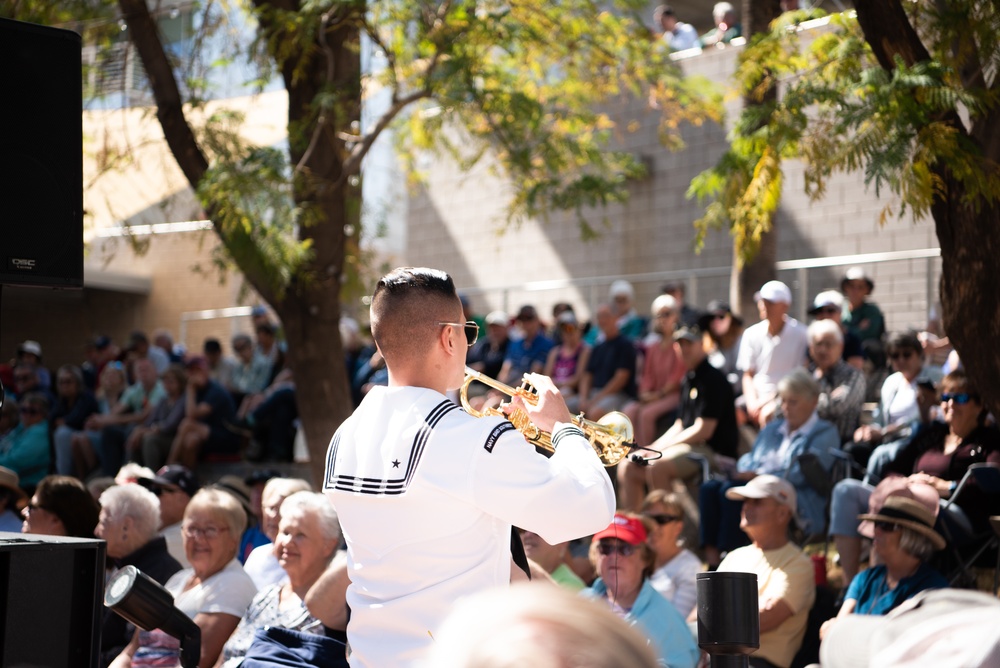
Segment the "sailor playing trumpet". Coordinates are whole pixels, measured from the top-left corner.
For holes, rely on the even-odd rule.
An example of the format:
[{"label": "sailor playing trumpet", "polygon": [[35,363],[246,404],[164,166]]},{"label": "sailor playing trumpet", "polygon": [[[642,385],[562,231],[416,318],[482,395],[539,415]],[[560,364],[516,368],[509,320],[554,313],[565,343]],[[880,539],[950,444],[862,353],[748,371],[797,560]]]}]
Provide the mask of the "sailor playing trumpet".
[{"label": "sailor playing trumpet", "polygon": [[444,395],[464,384],[466,348],[475,340],[476,326],[462,321],[462,307],[450,276],[434,269],[401,268],[380,279],[371,302],[371,332],[388,368],[390,386],[374,388],[330,441],[323,487],[338,512],[348,548],[351,583],[346,596],[352,615],[347,630],[353,666],[408,666],[420,661],[432,641],[434,633],[456,599],[487,588],[509,584],[511,525],[531,530],[552,544],[592,534],[610,524],[615,504],[614,491],[601,462],[581,428],[572,423],[566,404],[549,378],[531,373],[527,378],[537,391],[537,402],[528,403],[515,396],[511,405],[524,411],[534,426],[551,434],[552,457],[538,455],[511,423],[501,416],[471,417]]}]

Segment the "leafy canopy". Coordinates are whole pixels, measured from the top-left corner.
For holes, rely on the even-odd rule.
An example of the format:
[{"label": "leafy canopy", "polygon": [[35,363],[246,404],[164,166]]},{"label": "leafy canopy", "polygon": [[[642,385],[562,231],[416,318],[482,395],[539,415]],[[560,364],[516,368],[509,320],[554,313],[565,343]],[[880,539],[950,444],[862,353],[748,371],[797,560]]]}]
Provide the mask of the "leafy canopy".
[{"label": "leafy canopy", "polygon": [[[783,182],[782,160],[798,157],[805,162],[806,192],[815,200],[823,197],[827,180],[833,172],[862,170],[866,186],[893,196],[899,205],[885,204],[880,221],[911,212],[918,218],[928,215],[933,198],[947,194],[933,167],[947,163],[964,188],[961,196],[971,208],[994,201],[1000,191],[1000,170],[955,122],[956,112],[970,126],[997,105],[997,94],[987,79],[996,73],[1000,51],[1000,14],[985,3],[954,2],[950,3],[906,3],[911,20],[928,45],[932,60],[907,64],[898,55],[891,71],[878,65],[853,13],[831,15],[827,26],[801,31],[801,22],[823,16],[818,12],[788,12],[773,23],[769,32],[756,35],[740,57],[735,79],[742,95],[761,104],[746,106],[731,134],[731,145],[717,165],[694,178],[688,194],[707,203],[705,215],[695,223],[701,239],[710,227],[731,227],[742,263],[751,260],[780,202]],[[777,99],[766,100],[763,93],[776,85],[780,90]],[[968,71],[973,56],[979,72],[971,77]]]}]

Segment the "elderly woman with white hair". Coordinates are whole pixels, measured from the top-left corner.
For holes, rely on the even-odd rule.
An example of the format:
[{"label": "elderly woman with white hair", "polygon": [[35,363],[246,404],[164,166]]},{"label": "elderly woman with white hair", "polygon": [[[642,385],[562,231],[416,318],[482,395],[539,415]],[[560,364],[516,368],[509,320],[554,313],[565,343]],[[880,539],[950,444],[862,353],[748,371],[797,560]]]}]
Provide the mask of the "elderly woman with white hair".
[{"label": "elderly woman with white hair", "polygon": [[838,322],[828,319],[815,321],[809,325],[807,332],[812,373],[820,388],[820,393],[817,411],[820,417],[833,423],[837,428],[841,443],[852,442],[855,430],[860,426],[860,417],[865,395],[866,385],[864,376],[860,371],[843,360],[844,334]]},{"label": "elderly woman with white hair", "polygon": [[[109,567],[116,569],[131,565],[161,584],[165,584],[174,574],[181,570],[181,564],[169,554],[164,537],[158,535],[160,520],[159,498],[150,491],[135,483],[109,487],[101,495],[99,500],[101,508],[94,534],[105,541]],[[135,632],[135,627],[111,609],[105,609],[102,626],[101,653],[102,665],[108,665],[128,644]]]},{"label": "elderly woman with white hair", "polygon": [[[240,537],[246,525],[247,514],[235,496],[220,489],[206,488],[196,493],[185,510],[182,528],[184,547],[191,568],[181,570],[168,580],[164,587],[174,596],[174,606],[193,620],[201,631],[201,651],[198,668],[208,668],[215,665],[223,646],[237,626],[256,593],[256,589],[236,558]],[[117,668],[175,665],[180,656],[180,642],[159,629],[149,631],[138,630],[130,643],[110,666]]]},{"label": "elderly woman with white hair", "polygon": [[656,428],[658,420],[676,410],[680,402],[680,388],[687,370],[675,349],[672,335],[677,325],[679,314],[676,300],[671,295],[659,295],[653,302],[651,308],[655,337],[647,340],[638,391],[638,400],[625,406],[624,411],[635,426],[636,441],[639,446],[648,447],[658,436]]},{"label": "elderly woman with white hair", "polygon": [[268,627],[278,627],[320,635],[324,634],[323,623],[312,615],[304,603],[305,595],[332,562],[340,542],[340,529],[337,515],[328,499],[322,494],[301,490],[285,498],[280,507],[280,526],[273,547],[274,554],[287,576],[282,583],[273,585],[259,592],[227,643],[217,665],[232,668],[240,665],[258,630]]},{"label": "elderly woman with white hair", "polygon": [[247,558],[244,569],[253,581],[258,590],[261,591],[285,579],[286,573],[279,563],[273,544],[278,534],[281,517],[280,509],[284,500],[297,492],[312,491],[312,487],[306,480],[279,477],[270,479],[265,485],[261,495],[261,512],[262,516],[261,527],[269,542],[254,548]]},{"label": "elderly woman with white hair", "polygon": [[699,497],[701,516],[700,536],[708,566],[719,565],[722,551],[729,551],[750,542],[739,529],[741,504],[726,497],[728,488],[739,486],[761,474],[770,474],[786,478],[796,489],[798,497],[798,525],[807,535],[822,533],[826,527],[826,498],[811,487],[801,465],[800,456],[811,455],[823,470],[829,472],[834,462],[833,452],[841,447],[837,427],[817,415],[820,393],[820,386],[804,368],[797,368],[778,382],[782,417],[769,423],[762,429],[751,450],[739,459],[736,472],[730,481],[710,480],[701,486]]}]

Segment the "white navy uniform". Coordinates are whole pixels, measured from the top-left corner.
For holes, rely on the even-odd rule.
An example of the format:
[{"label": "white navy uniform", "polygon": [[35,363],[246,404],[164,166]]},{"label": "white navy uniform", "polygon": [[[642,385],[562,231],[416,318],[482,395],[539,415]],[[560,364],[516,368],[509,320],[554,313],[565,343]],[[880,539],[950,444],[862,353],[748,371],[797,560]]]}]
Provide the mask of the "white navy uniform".
[{"label": "white navy uniform", "polygon": [[510,534],[512,525],[532,530],[552,544],[595,533],[610,524],[616,506],[613,487],[592,447],[576,425],[559,423],[552,432],[556,451],[550,459],[540,455],[509,422],[500,417],[472,418],[438,391],[416,387],[375,387],[333,437],[328,451],[324,489],[338,512],[348,548],[351,584],[346,594],[352,617],[347,630],[353,668],[403,666],[419,663],[433,639],[433,635],[458,598],[510,582]]}]

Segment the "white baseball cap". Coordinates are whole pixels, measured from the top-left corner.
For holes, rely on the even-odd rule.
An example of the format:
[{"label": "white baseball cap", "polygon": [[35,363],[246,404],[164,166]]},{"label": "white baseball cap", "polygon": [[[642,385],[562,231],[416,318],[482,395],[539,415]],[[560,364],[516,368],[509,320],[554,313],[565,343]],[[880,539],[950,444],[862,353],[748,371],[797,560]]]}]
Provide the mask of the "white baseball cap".
[{"label": "white baseball cap", "polygon": [[774,280],[766,282],[755,295],[755,302],[763,299],[771,302],[788,304],[792,304],[792,295],[790,290],[787,285],[780,281]]},{"label": "white baseball cap", "polygon": [[778,502],[789,507],[794,515],[797,509],[797,496],[794,486],[786,480],[770,474],[763,474],[755,477],[748,482],[744,486],[731,488],[726,491],[726,498],[733,500],[758,499],[773,498]]}]

